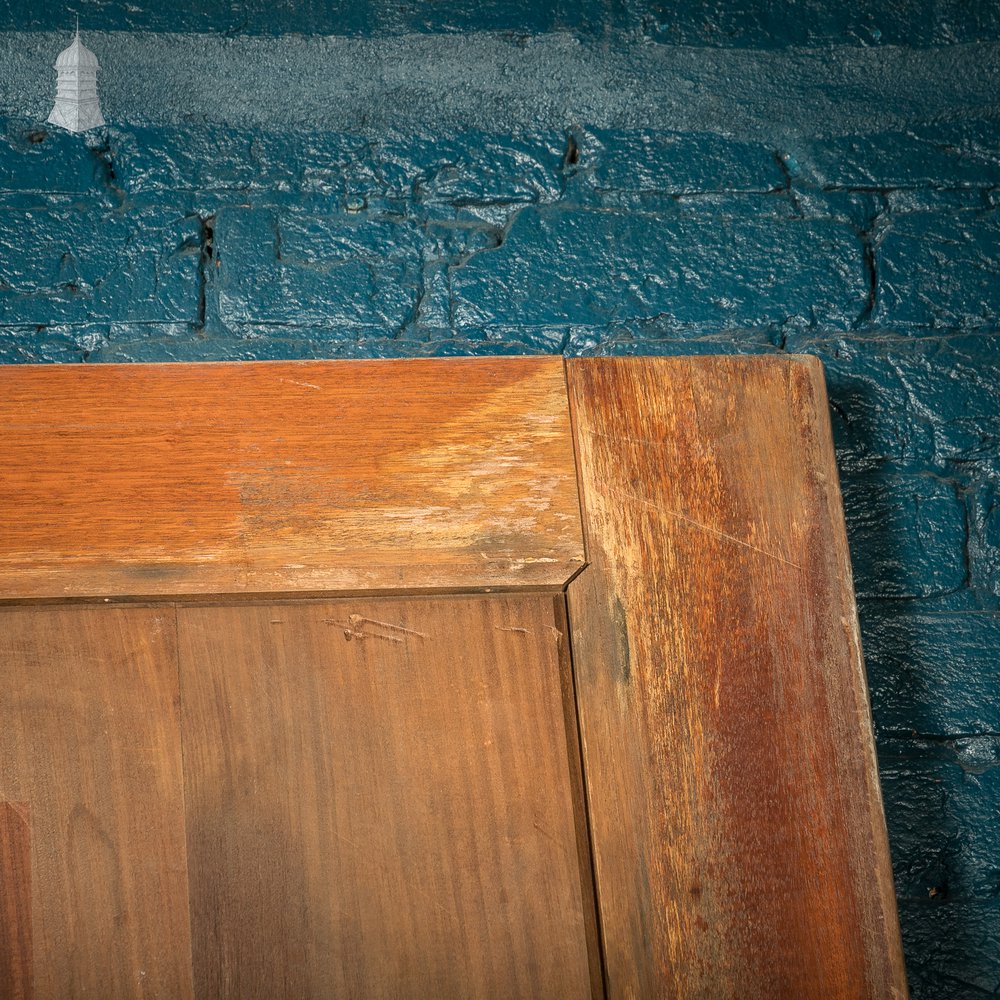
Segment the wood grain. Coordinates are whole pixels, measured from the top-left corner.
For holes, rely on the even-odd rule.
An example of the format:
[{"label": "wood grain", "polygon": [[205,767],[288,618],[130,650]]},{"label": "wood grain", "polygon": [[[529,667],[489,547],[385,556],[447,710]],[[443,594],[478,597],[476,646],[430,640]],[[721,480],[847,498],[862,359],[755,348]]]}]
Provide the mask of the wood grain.
[{"label": "wood grain", "polygon": [[0,802],[0,995],[7,1000],[33,1000],[33,987],[31,852],[30,808],[27,802]]},{"label": "wood grain", "polygon": [[586,923],[592,886],[583,884],[575,823],[572,764],[567,749],[560,670],[564,639],[556,612],[562,595],[391,599],[260,606],[182,608],[178,609],[195,979],[199,996],[216,998],[395,997],[588,997],[601,986],[591,982]]},{"label": "wood grain", "polygon": [[0,485],[0,598],[489,589],[562,585],[584,562],[562,360],[557,358],[516,358],[169,365],[0,366],[0,456],[4,470]]},{"label": "wood grain", "polygon": [[[0,799],[27,804],[21,815],[31,819],[32,944],[35,1000],[61,1000],[72,997],[189,999],[192,995],[173,611],[142,608],[39,607],[0,610]],[[13,819],[8,806],[6,829]],[[5,932],[20,935],[20,927]]]},{"label": "wood grain", "polygon": [[789,999],[905,998],[906,988],[849,566],[821,367],[813,359],[644,359],[571,360],[568,373],[590,565],[569,588],[570,617],[609,997]]}]

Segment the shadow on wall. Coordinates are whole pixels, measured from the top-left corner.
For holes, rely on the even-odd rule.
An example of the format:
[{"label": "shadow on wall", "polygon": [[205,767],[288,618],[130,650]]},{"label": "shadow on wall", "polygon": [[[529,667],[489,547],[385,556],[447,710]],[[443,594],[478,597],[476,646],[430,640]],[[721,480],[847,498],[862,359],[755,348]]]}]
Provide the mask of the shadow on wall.
[{"label": "shadow on wall", "polygon": [[1000,837],[995,813],[1000,791],[997,679],[987,667],[1000,649],[1000,621],[994,611],[972,608],[964,484],[940,479],[924,469],[902,471],[896,464],[874,459],[884,443],[885,425],[870,418],[885,407],[885,397],[856,384],[833,356],[824,357],[858,598],[858,608],[875,724],[879,762],[908,974],[914,1000],[995,996],[1000,983],[995,957],[1000,951],[996,928],[1000,914]]}]

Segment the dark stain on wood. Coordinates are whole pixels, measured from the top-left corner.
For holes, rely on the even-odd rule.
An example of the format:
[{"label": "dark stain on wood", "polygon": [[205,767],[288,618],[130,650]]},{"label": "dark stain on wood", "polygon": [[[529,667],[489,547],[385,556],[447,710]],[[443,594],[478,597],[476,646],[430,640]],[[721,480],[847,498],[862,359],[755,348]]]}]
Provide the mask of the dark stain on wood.
[{"label": "dark stain on wood", "polygon": [[613,627],[617,653],[614,663],[616,680],[623,686],[628,686],[631,681],[631,657],[626,613],[620,598],[616,596],[614,600],[612,616]]},{"label": "dark stain on wood", "polygon": [[28,802],[0,802],[0,995],[7,1000],[32,1000],[33,992],[31,837],[31,822]]}]

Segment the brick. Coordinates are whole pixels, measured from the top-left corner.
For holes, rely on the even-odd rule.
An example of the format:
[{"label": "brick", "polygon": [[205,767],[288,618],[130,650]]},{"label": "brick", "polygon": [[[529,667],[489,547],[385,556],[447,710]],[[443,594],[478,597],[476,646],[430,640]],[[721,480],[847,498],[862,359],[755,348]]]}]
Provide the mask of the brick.
[{"label": "brick", "polygon": [[900,467],[972,479],[980,468],[1000,463],[1000,337],[986,335],[908,338],[887,334],[817,340],[792,334],[787,340],[787,349],[815,354],[823,360],[832,408],[831,415],[841,470],[850,474],[873,470],[888,462]]},{"label": "brick", "polygon": [[99,352],[108,339],[108,326],[84,324],[79,326],[23,327],[0,327],[0,364],[33,363],[74,363],[86,360],[95,352]]},{"label": "brick", "polygon": [[566,140],[561,132],[525,133],[510,136],[464,131],[446,136],[422,134],[406,139],[390,137],[378,147],[380,166],[411,187],[414,204],[447,206],[451,211],[458,207],[525,204],[554,202],[562,195],[563,182],[561,166]]},{"label": "brick", "polygon": [[585,210],[525,208],[517,217],[500,249],[474,256],[452,276],[457,324],[461,328],[517,318],[529,325],[597,325],[658,316],[671,323],[715,330],[729,326],[751,327],[778,323],[821,324],[846,330],[863,306],[867,295],[860,243],[843,224],[794,218],[762,219],[739,203],[729,212],[715,211],[669,216]]},{"label": "brick", "polygon": [[1000,186],[1000,135],[992,119],[930,125],[918,125],[909,131],[839,136],[802,142],[793,146],[801,166],[802,181],[819,186],[929,189],[961,186],[988,189]]},{"label": "brick", "polygon": [[110,210],[102,203],[86,199],[51,199],[33,210],[0,209],[0,323],[41,325],[122,320],[197,320],[200,223],[166,206],[134,205],[124,212]]},{"label": "brick", "polygon": [[[651,4],[643,0],[628,0],[626,8],[649,39],[662,43],[696,46],[719,46],[768,50],[796,46],[862,45],[923,46],[944,45],[990,37],[1000,33],[1000,12],[989,4],[971,7],[960,0],[904,0],[890,5],[872,0],[848,5],[811,0],[794,4],[743,2],[680,5],[661,2]],[[838,81],[830,80],[831,91]]]},{"label": "brick", "polygon": [[574,132],[574,140],[578,145],[578,162],[567,170],[575,179],[569,193],[572,199],[586,198],[590,202],[618,197],[620,204],[635,203],[634,194],[659,193],[671,195],[715,192],[731,194],[740,192],[759,193],[782,189],[787,178],[772,148],[764,144],[740,141],[712,133],[697,133],[650,130],[598,130]]},{"label": "brick", "polygon": [[987,735],[966,737],[939,744],[903,740],[885,741],[880,749],[880,773],[888,823],[894,845],[893,858],[897,890],[901,899],[918,901],[933,900],[958,902],[990,899],[998,887],[997,857],[1000,853],[1000,826],[994,820],[1000,808],[1000,737]]},{"label": "brick", "polygon": [[845,514],[857,593],[861,597],[931,597],[948,595],[961,589],[966,583],[967,570],[964,553],[967,539],[965,507],[957,495],[954,484],[926,475],[913,475],[885,472],[843,477],[842,484]]},{"label": "brick", "polygon": [[978,211],[918,212],[895,218],[886,230],[877,251],[878,271],[878,296],[871,322],[886,327],[923,327],[956,329],[995,328],[1000,317],[1000,283],[997,279],[996,247],[1000,238],[1000,217],[995,210]]},{"label": "brick", "polygon": [[62,130],[28,119],[7,119],[6,127],[0,134],[0,195],[5,201],[11,192],[68,193],[91,193],[99,186],[98,175],[102,168],[97,155],[85,141]]},{"label": "brick", "polygon": [[995,673],[982,665],[995,663],[1000,651],[1000,612],[942,612],[926,610],[909,602],[863,602],[861,608],[862,638],[876,729],[879,735],[918,733],[946,736],[967,733],[1000,732],[1000,700],[997,696]]},{"label": "brick", "polygon": [[562,353],[570,338],[570,328],[563,326],[528,326],[499,324],[493,326],[485,327],[480,331],[464,330],[463,336],[476,338],[481,337],[483,343],[496,345],[503,344],[517,348],[527,354],[542,353],[547,354]]},{"label": "brick", "polygon": [[1000,597],[1000,462],[994,459],[988,466],[989,478],[976,486],[971,499],[970,552],[970,572],[972,585],[983,602],[995,607]]},{"label": "brick", "polygon": [[111,152],[119,184],[129,194],[158,194],[166,192],[185,192],[207,204],[225,204],[218,195],[253,196],[255,204],[295,204],[313,196],[327,200],[327,208],[338,205],[349,191],[357,190],[370,196],[381,196],[391,190],[392,182],[381,168],[378,145],[358,136],[327,132],[229,128],[219,125],[195,125],[188,128],[131,126],[110,132]]},{"label": "brick", "polygon": [[217,192],[242,192],[266,186],[280,187],[291,182],[295,177],[291,164],[280,166],[270,157],[267,162],[271,169],[263,168],[260,161],[266,153],[257,134],[220,127],[193,126],[183,129],[172,127],[148,127],[130,125],[126,128],[115,128],[110,135],[111,154],[119,183],[128,194],[154,194],[177,191],[195,192],[201,197]]},{"label": "brick", "polygon": [[996,736],[971,738],[940,747],[902,740],[882,748],[880,767],[899,900],[900,920],[913,1000],[958,1000],[990,995],[1000,987],[1000,971],[994,957],[1000,953],[1000,904],[997,858],[1000,854],[1000,828],[995,820],[1000,808],[1000,750]]},{"label": "brick", "polygon": [[284,323],[307,326],[314,323],[343,323],[353,326],[369,326],[384,333],[404,327],[415,310],[423,272],[423,238],[414,225],[343,214],[319,216],[265,210],[232,208],[219,212],[215,226],[215,290],[219,320],[226,326],[246,322]]},{"label": "brick", "polygon": [[369,209],[397,208],[407,215],[454,218],[457,211],[493,206],[555,201],[562,193],[561,161],[566,138],[559,132],[506,136],[477,132],[463,132],[447,136],[420,134],[401,136],[389,134],[375,140],[340,133],[251,130],[198,126],[188,129],[133,126],[111,132],[112,155],[118,183],[129,194],[187,193],[201,208],[225,204],[224,195],[252,197],[255,207],[314,204],[322,214],[344,209],[348,196],[362,197]]}]

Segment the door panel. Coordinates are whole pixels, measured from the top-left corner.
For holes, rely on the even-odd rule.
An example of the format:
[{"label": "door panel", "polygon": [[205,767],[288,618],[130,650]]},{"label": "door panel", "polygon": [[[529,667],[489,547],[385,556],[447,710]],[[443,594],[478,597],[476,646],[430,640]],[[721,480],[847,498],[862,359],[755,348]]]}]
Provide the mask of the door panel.
[{"label": "door panel", "polygon": [[[10,986],[0,979],[0,994],[38,998],[101,997],[187,998],[192,996],[174,620],[172,608],[41,607],[0,609],[0,801],[3,817],[2,912],[31,903],[20,934],[0,933],[0,944],[9,952],[0,965],[21,970]],[[7,884],[20,873],[28,885]]]},{"label": "door panel", "polygon": [[574,782],[575,737],[567,742],[561,671],[566,667],[562,597],[528,595],[368,600],[178,609],[194,969],[199,997],[590,997],[588,941],[591,884],[581,876]]}]

